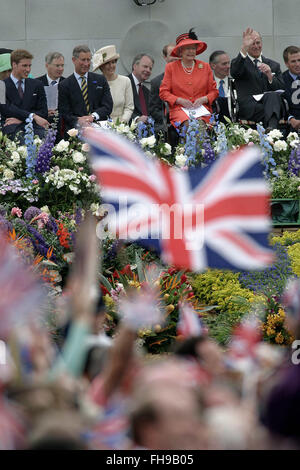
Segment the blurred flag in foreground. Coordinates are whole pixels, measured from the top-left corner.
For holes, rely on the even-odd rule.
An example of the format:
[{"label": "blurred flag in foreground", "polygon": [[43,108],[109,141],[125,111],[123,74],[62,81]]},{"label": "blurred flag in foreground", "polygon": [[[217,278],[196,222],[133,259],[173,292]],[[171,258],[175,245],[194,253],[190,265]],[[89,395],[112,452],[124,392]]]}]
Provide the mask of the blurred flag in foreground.
[{"label": "blurred flag in foreground", "polygon": [[208,267],[214,267],[228,269],[260,269],[272,262],[273,256],[267,238],[271,223],[269,215],[268,190],[262,174],[261,157],[259,149],[253,146],[244,148],[221,157],[212,165],[204,169],[196,168],[184,171],[167,166],[157,159],[150,159],[134,144],[112,132],[90,128],[86,128],[84,132],[85,137],[91,148],[92,169],[98,178],[101,185],[101,196],[107,204],[108,215],[103,221],[103,226],[107,223],[110,232],[121,239],[128,240],[138,240],[160,251],[162,259],[165,263],[194,271],[201,271]]}]

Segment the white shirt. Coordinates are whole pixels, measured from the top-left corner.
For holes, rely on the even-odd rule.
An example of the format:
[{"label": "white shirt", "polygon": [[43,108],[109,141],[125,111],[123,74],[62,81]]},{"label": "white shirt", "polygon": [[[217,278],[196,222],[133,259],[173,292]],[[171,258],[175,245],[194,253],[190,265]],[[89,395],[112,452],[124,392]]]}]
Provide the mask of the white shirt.
[{"label": "white shirt", "polygon": [[136,77],[133,73],[132,74],[134,81],[134,82],[136,86],[137,94],[139,94],[139,84],[141,83]]},{"label": "white shirt", "polygon": [[228,76],[222,79],[215,76],[214,75],[214,80],[215,80],[217,85],[217,89],[219,89],[220,81],[223,80],[223,87],[225,95],[225,97],[228,97],[229,93],[229,87],[228,80]]},{"label": "white shirt", "polygon": [[52,79],[50,78],[48,74],[46,74],[47,79],[49,87],[50,86],[57,86],[60,80],[60,77],[56,79],[55,80],[57,83],[55,85],[51,85],[52,81],[55,81]]}]

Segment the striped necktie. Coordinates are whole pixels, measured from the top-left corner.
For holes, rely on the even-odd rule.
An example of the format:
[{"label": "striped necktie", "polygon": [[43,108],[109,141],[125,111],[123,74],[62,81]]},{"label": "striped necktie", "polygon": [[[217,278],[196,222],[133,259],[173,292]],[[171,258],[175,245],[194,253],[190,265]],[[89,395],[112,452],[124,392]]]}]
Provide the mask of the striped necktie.
[{"label": "striped necktie", "polygon": [[84,101],[86,105],[87,112],[89,113],[90,109],[88,98],[88,91],[86,79],[83,75],[81,78],[81,89]]}]

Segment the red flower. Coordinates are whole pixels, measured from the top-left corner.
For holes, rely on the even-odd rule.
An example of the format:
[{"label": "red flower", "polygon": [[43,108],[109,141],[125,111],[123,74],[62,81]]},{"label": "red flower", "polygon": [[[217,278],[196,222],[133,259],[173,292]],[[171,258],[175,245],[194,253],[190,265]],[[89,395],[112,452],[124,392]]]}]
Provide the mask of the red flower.
[{"label": "red flower", "polygon": [[181,284],[185,283],[187,281],[187,277],[184,273],[181,277]]},{"label": "red flower", "polygon": [[122,274],[126,274],[128,276],[133,277],[133,272],[132,274],[131,268],[129,264],[128,264],[119,272]]},{"label": "red flower", "polygon": [[59,240],[61,246],[67,249],[71,248],[70,247],[69,240],[70,242],[70,234],[67,229],[66,229],[62,223],[59,223],[57,233]]},{"label": "red flower", "polygon": [[175,268],[169,268],[168,270],[168,274],[172,275],[171,276],[175,274],[177,271],[177,269]]}]

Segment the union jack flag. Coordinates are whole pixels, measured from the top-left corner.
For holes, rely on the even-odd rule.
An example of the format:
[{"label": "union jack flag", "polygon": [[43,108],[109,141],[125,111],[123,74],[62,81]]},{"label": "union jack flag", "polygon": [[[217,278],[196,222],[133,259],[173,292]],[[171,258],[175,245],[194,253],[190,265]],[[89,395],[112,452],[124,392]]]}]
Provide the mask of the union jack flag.
[{"label": "union jack flag", "polygon": [[199,336],[207,333],[207,329],[203,325],[199,317],[191,305],[185,304],[187,303],[182,303],[179,307],[180,312],[179,316],[179,320],[177,326],[177,334],[186,338],[193,336]]},{"label": "union jack flag", "polygon": [[211,166],[203,169],[195,168],[184,171],[167,166],[157,159],[150,159],[134,144],[113,132],[87,128],[84,135],[91,147],[92,168],[101,185],[101,196],[116,212],[108,210],[106,221],[111,231],[115,232],[120,239],[141,240],[161,251],[162,258],[165,263],[194,271],[204,270],[207,266],[229,269],[260,269],[273,261],[273,254],[268,245],[267,235],[271,225],[268,203],[268,191],[262,175],[261,158],[259,149],[252,146],[230,153],[220,158]]}]

